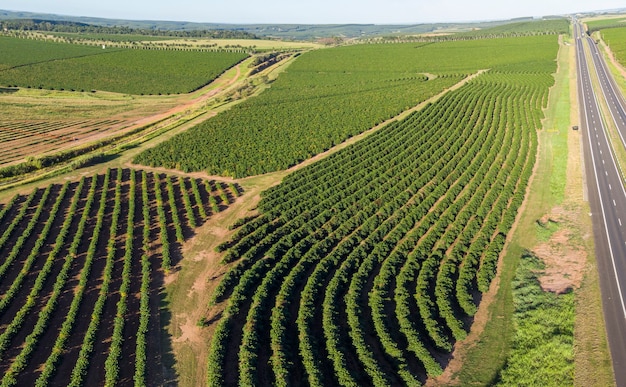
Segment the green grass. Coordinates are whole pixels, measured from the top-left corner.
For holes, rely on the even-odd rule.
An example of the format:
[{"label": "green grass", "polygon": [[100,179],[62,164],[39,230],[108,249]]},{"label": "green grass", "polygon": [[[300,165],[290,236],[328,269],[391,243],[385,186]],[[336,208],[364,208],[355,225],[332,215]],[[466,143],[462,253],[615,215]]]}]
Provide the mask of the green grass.
[{"label": "green grass", "polygon": [[540,224],[539,221],[536,224],[536,229],[537,237],[538,241],[543,242],[548,241],[553,234],[559,229],[559,224],[551,220],[549,220],[544,224]]},{"label": "green grass", "polygon": [[0,58],[0,85],[13,85],[30,88],[77,90],[100,90],[131,94],[165,94],[188,93],[206,85],[227,69],[248,56],[242,53],[156,50],[106,49],[51,42],[2,37],[0,41],[0,49],[3,54]]},{"label": "green grass", "polygon": [[573,385],[574,377],[574,353],[573,349],[574,333],[575,300],[573,292],[559,295],[542,290],[538,277],[544,268],[543,262],[531,254],[524,254],[519,263],[513,283],[513,288],[515,333],[512,348],[505,367],[499,377],[498,386],[562,386]]},{"label": "green grass", "polygon": [[624,26],[626,22],[626,17],[622,15],[623,16],[602,19],[586,21],[585,23],[590,31],[592,32],[604,29],[617,27]]},{"label": "green grass", "polygon": [[601,31],[602,38],[607,44],[610,48],[618,62],[623,66],[626,66],[626,24],[624,27],[614,28],[605,29]]}]

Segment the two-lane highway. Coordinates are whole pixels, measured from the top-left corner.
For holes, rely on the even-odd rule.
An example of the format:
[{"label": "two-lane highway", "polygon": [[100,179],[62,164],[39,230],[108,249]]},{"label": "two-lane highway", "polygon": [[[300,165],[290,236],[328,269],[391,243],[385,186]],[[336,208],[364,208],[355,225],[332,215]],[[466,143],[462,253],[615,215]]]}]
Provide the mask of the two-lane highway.
[{"label": "two-lane highway", "polygon": [[[583,137],[585,162],[590,205],[595,239],[596,255],[601,286],[606,327],[617,386],[626,386],[626,192],[618,166],[612,151],[604,121],[614,117],[602,117],[597,98],[607,99],[610,106],[615,101],[615,111],[610,115],[619,115],[618,105],[619,96],[611,85],[610,75],[602,63],[602,59],[593,40],[587,36],[579,23],[575,23],[574,28],[576,42],[578,90],[581,120],[580,125]],[[593,91],[592,72],[598,76],[602,92],[597,94]],[[594,60],[588,63],[584,48],[586,43]]]}]

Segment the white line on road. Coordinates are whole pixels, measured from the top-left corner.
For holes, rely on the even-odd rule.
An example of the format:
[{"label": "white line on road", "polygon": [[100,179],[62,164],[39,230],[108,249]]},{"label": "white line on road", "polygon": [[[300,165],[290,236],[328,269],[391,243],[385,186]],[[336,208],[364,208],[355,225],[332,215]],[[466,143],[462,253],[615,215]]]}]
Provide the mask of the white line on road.
[{"label": "white line on road", "polygon": [[[600,199],[599,201],[604,227],[605,234],[607,237],[609,253],[611,260],[613,272],[617,287],[623,316],[626,318],[626,307],[619,278],[616,267],[615,258],[611,244],[611,238],[608,229],[606,213],[601,199],[602,195],[597,173],[594,173],[597,192]],[[585,64],[586,62],[579,51],[578,54],[578,68],[579,82],[584,83],[580,76],[585,72],[580,68],[581,64]],[[587,115],[587,111],[586,106],[594,106],[583,97],[583,109],[582,109],[587,128],[588,126],[589,118]],[[591,161],[593,166],[593,170],[597,171],[594,159],[594,151],[592,146],[589,147],[591,154]],[[591,138],[588,131],[588,137],[589,145],[591,145]],[[583,79],[589,83],[589,74]],[[590,92],[588,88],[586,92]],[[623,192],[626,196],[626,191]],[[578,51],[581,47],[579,45]]]}]

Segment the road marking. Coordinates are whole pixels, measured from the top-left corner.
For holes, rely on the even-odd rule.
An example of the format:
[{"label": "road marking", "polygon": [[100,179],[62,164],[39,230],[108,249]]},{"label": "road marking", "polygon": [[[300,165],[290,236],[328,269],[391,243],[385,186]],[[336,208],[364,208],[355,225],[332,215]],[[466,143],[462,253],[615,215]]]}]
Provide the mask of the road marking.
[{"label": "road marking", "polygon": [[603,164],[605,164],[604,158],[602,161]]},{"label": "road marking", "polygon": [[622,226],[622,223],[620,218],[618,218],[619,225]]},{"label": "road marking", "polygon": [[608,173],[605,169],[605,175],[608,176]]},{"label": "road marking", "polygon": [[614,198],[613,201],[614,206],[616,206],[616,202]]},{"label": "road marking", "polygon": [[[626,320],[626,307],[619,277],[616,266],[614,253],[611,244],[611,238],[608,230],[608,226],[606,220],[606,214],[602,200],[599,200],[602,216],[604,227],[605,234],[607,238],[609,253],[611,260],[613,272],[616,284],[618,289],[618,293],[623,316]],[[601,196],[601,192],[598,178],[598,174],[594,174],[598,196]],[[593,152],[594,152],[593,147],[590,146],[591,156],[591,161],[593,165],[593,169],[597,171],[595,164]],[[587,110],[583,107],[583,112],[585,116],[585,120],[588,124]],[[589,144],[591,143],[591,139],[589,133],[588,136]],[[583,105],[587,105],[587,101],[583,99]]]},{"label": "road marking", "polygon": [[612,187],[610,183],[609,185],[609,189],[612,190]]}]

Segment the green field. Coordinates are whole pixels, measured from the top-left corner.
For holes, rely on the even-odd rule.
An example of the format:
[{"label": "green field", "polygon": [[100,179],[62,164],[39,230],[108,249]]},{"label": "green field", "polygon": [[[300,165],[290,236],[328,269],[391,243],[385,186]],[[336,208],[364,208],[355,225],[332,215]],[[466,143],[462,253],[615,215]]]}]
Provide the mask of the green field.
[{"label": "green field", "polygon": [[481,29],[477,29],[467,32],[463,32],[455,34],[441,36],[437,39],[448,39],[455,40],[461,38],[480,38],[502,36],[521,36],[532,35],[555,34],[564,34],[568,33],[569,27],[569,21],[564,18],[554,18],[556,19],[535,20],[509,23],[489,28]]},{"label": "green field", "polygon": [[124,42],[160,41],[179,39],[177,37],[157,36],[142,35],[136,34],[117,34],[95,33],[80,33],[58,32],[43,32],[44,34],[59,37],[75,39],[81,39],[101,41]]},{"label": "green field", "polygon": [[32,88],[76,90],[99,90],[130,94],[165,94],[188,93],[206,85],[227,69],[247,57],[247,54],[224,52],[205,52],[162,50],[103,49],[99,47],[92,47],[6,37],[0,37],[0,49],[3,54],[0,58],[0,85],[9,85]]},{"label": "green field", "polygon": [[229,206],[240,193],[234,184],[164,175],[119,168],[71,182],[52,184],[24,195],[16,195],[0,209],[0,252],[3,258],[0,268],[0,310],[3,329],[0,333],[0,382],[3,386],[26,385],[118,385],[133,380],[138,386],[159,385],[163,381],[162,359],[167,355],[155,337],[161,336],[159,292],[163,279],[178,263],[180,245],[194,234],[196,228]]},{"label": "green field", "polygon": [[602,39],[606,42],[617,59],[622,66],[626,66],[626,26],[622,27],[616,28],[610,28],[601,30]]},{"label": "green field", "polygon": [[[554,38],[535,37],[527,39],[501,39],[429,44],[410,44],[358,45],[315,51],[304,54],[265,92],[137,157],[136,162],[147,165],[157,165],[189,171],[205,170],[210,174],[241,177],[285,169],[381,122],[411,107],[459,81],[465,75],[497,66],[504,71],[534,71],[538,60],[524,53],[535,44],[539,55],[544,55],[545,47],[551,45]],[[426,74],[435,74],[429,81]]]},{"label": "green field", "polygon": [[486,292],[495,273],[497,260],[516,215],[534,165],[538,131],[555,70],[556,36],[517,40],[518,46],[529,45],[517,63],[504,62],[419,112],[383,128],[363,140],[286,177],[280,185],[264,192],[255,218],[245,220],[231,240],[221,245],[224,263],[234,262],[213,293],[213,302],[225,308],[213,334],[207,369],[209,385],[291,385],[306,377],[310,385],[419,385],[425,378],[440,375],[443,360],[452,350],[454,342],[465,339],[482,292]]},{"label": "green field", "polygon": [[594,19],[585,21],[589,31],[592,32],[605,29],[619,27],[624,26],[626,22],[626,16],[622,15],[617,17]]},{"label": "green field", "polygon": [[[0,36],[0,90],[0,106],[11,106],[24,122],[6,124],[5,140],[21,136],[39,144],[59,142],[54,123],[31,120],[33,112],[56,109],[58,116],[101,102],[105,116],[130,103],[148,104],[157,110],[138,114],[131,122],[164,111],[177,111],[166,125],[155,123],[155,138],[103,151],[82,169],[1,194],[9,200],[0,204],[0,304],[0,348],[0,382],[4,385],[130,384],[141,385],[299,385],[394,386],[443,385],[458,379],[462,385],[572,384],[574,293],[558,296],[540,291],[536,283],[542,263],[522,255],[510,236],[531,181],[542,183],[546,192],[562,194],[566,160],[547,170],[546,145],[556,158],[568,152],[545,139],[556,123],[542,121],[557,68],[558,33],[567,32],[566,20],[515,23],[458,37],[466,40],[429,43],[358,44],[316,49],[294,56],[252,77],[242,67],[208,88],[188,96],[139,96],[129,94],[187,93],[241,60],[245,54],[90,47]],[[561,107],[570,103],[562,77],[556,87]],[[166,176],[161,169],[127,167],[132,159],[137,164],[179,169]],[[249,87],[251,97],[239,102],[233,93]],[[197,171],[238,178],[218,182]],[[309,158],[349,139],[322,158]],[[518,256],[504,258],[504,270],[497,264],[505,250]],[[497,296],[491,282],[501,273]],[[75,126],[89,124],[73,116]],[[24,88],[13,92],[16,78]],[[90,93],[91,89],[122,93]]]}]

